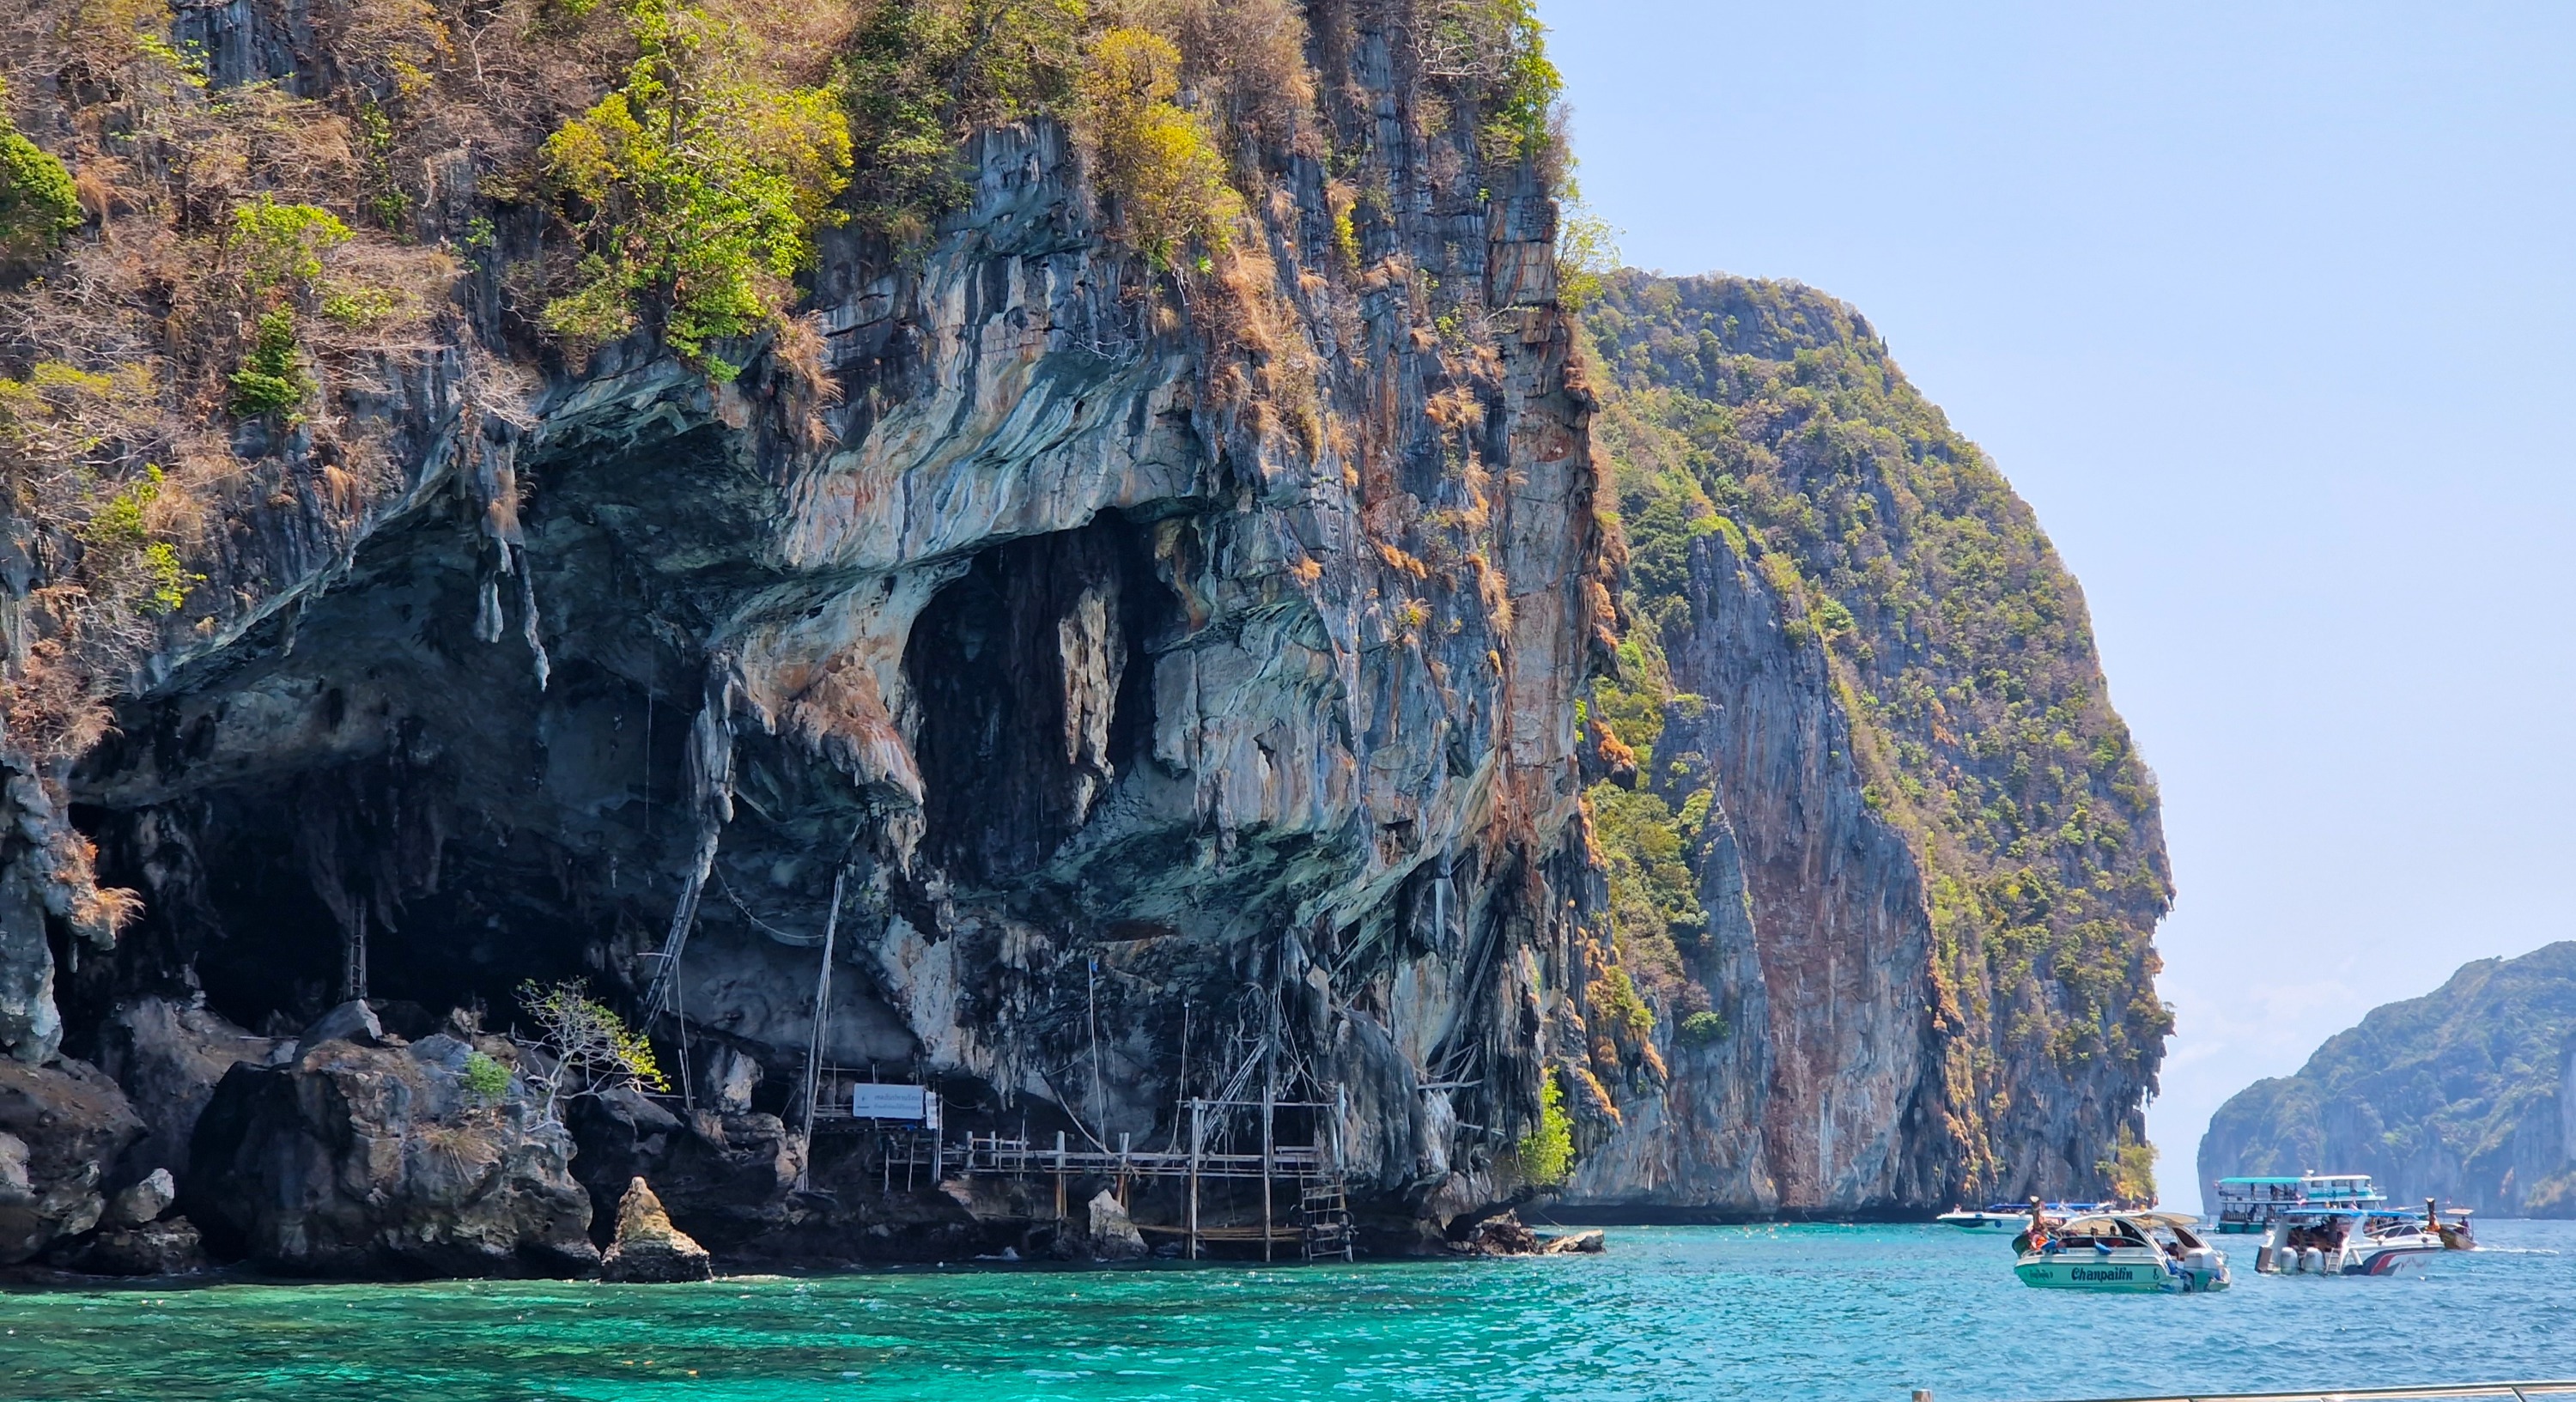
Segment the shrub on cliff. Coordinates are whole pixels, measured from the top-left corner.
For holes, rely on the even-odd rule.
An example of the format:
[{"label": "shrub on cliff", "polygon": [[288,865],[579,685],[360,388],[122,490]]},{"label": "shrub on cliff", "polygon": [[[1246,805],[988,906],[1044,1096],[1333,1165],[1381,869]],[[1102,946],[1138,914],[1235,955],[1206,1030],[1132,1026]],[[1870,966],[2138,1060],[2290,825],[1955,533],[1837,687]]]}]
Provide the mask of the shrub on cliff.
[{"label": "shrub on cliff", "polygon": [[294,409],[312,392],[313,382],[301,365],[292,312],[281,307],[262,316],[251,347],[238,371],[230,378],[233,388],[231,407],[236,414],[251,416]]},{"label": "shrub on cliff", "polygon": [[1126,239],[1158,267],[1169,266],[1181,246],[1194,242],[1214,251],[1226,248],[1231,222],[1243,209],[1203,119],[1179,105],[1181,53],[1172,42],[1144,28],[1124,26],[1105,31],[1091,46],[1080,80],[1081,105],[1077,127],[1093,160],[1095,179],[1111,198]]},{"label": "shrub on cliff", "polygon": [[8,85],[0,81],[0,266],[37,262],[50,255],[66,235],[81,227],[82,217],[72,176],[62,161],[41,149],[5,122]]},{"label": "shrub on cliff", "polygon": [[1542,1079],[1540,1119],[1507,1151],[1506,1167],[1525,1186],[1548,1187],[1563,1183],[1570,1176],[1574,1158],[1571,1118],[1565,1108],[1565,1094],[1557,1073],[1549,1070]]},{"label": "shrub on cliff", "polygon": [[1088,14],[1083,0],[887,0],[873,9],[853,36],[841,69],[855,156],[851,200],[861,223],[902,246],[922,240],[938,217],[962,205],[970,192],[959,168],[957,143],[973,128],[1065,109],[1073,98]]},{"label": "shrub on cliff", "polygon": [[1545,51],[1545,31],[1533,0],[1422,0],[1422,21],[1414,32],[1417,60],[1428,75],[1452,84],[1482,108],[1478,135],[1490,158],[1501,160],[1536,160],[1551,166],[1562,164],[1562,137],[1558,122],[1563,79]]},{"label": "shrub on cliff", "polygon": [[832,89],[783,82],[769,54],[744,27],[714,10],[673,0],[627,0],[621,10],[639,53],[616,90],[547,139],[540,154],[558,210],[587,251],[571,287],[549,301],[540,315],[547,328],[574,348],[587,349],[626,335],[650,312],[671,348],[722,380],[739,371],[712,353],[712,341],[749,336],[775,326],[794,297],[792,278],[814,260],[814,232],[842,218],[833,203],[851,176],[851,135]]}]

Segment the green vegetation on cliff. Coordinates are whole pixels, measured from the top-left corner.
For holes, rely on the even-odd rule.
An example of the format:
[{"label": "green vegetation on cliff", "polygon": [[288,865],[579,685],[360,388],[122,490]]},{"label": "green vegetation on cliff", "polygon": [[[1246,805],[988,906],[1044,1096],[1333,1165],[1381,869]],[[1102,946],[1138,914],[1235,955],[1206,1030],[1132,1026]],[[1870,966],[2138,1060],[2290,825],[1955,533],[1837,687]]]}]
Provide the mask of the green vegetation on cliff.
[{"label": "green vegetation on cliff", "polygon": [[[64,236],[81,226],[81,213],[72,176],[63,163],[0,119],[0,267],[38,260],[50,254]],[[9,88],[0,81],[0,117],[4,117]]]},{"label": "green vegetation on cliff", "polygon": [[[2130,1120],[2157,1067],[2171,1016],[2154,996],[2152,930],[2171,900],[2152,781],[2106,697],[2080,593],[2031,515],[1990,461],[1907,382],[1872,329],[1851,309],[1800,285],[1724,278],[1663,279],[1626,270],[1607,276],[1585,316],[1604,404],[1596,429],[1631,558],[1621,678],[1596,687],[1591,714],[1649,766],[1669,707],[1700,704],[1673,691],[1663,652],[1691,626],[1690,556],[1696,541],[1720,536],[1778,598],[1789,644],[1818,652],[1850,731],[1865,804],[1905,836],[1923,871],[1935,937],[1934,976],[1950,1135],[1971,1184],[1992,1176],[1996,1129],[2056,1084],[2111,1085],[2128,1098],[2112,1115]],[[1711,792],[1688,774],[1646,775],[1679,803],[1602,784],[1591,791],[1595,824],[1610,865],[1613,918],[1623,958],[1650,986],[1670,992],[1683,982],[1672,939],[1692,937],[1695,906],[1673,857],[1697,846]],[[2133,1180],[2145,1167],[2135,1154],[2107,1160]]]},{"label": "green vegetation on cliff", "polygon": [[2576,942],[2559,942],[2513,960],[2485,959],[2462,966],[2437,992],[2370,1010],[2358,1025],[2327,1040],[2296,1075],[2259,1081],[2230,1099],[2215,1115],[2197,1154],[2202,1186],[2231,1175],[2367,1171],[2398,1201],[2434,1196],[2495,1215],[2576,1216],[2576,979]]}]

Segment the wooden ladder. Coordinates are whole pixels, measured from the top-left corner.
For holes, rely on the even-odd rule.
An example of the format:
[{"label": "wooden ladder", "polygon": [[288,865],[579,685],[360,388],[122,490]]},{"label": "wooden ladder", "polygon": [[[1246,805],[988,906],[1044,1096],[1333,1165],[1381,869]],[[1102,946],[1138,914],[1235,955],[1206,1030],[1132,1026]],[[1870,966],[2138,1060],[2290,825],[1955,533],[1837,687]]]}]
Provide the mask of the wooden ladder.
[{"label": "wooden ladder", "polygon": [[1344,1188],[1337,1178],[1320,1181],[1309,1180],[1303,1188],[1299,1209],[1303,1256],[1309,1262],[1337,1256],[1346,1261],[1355,1259],[1355,1231]]}]

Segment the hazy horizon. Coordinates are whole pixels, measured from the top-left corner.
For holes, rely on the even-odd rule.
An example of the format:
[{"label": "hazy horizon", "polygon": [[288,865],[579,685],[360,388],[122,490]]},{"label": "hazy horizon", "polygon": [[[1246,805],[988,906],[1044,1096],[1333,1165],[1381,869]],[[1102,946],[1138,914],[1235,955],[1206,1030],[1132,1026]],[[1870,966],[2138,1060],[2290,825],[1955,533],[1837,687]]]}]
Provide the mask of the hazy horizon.
[{"label": "hazy horizon", "polygon": [[2119,12],[2012,3],[1934,15],[1887,3],[1780,7],[1651,0],[1541,1],[1570,93],[1583,192],[1637,267],[1796,279],[1850,302],[1873,321],[1915,383],[1995,457],[2085,586],[2114,700],[2159,776],[2179,898],[2158,939],[2178,1026],[2149,1122],[2167,1201],[2191,1202],[2197,1141],[2218,1104],[2258,1078],[2294,1072],[2321,1042],[2379,1004],[2432,991],[2463,963],[2576,936],[2554,881],[2576,839],[2576,756],[2564,745],[2576,644],[2558,558],[2576,532],[2576,452],[2546,419],[2576,372],[2576,178],[2576,7],[2208,4]]}]

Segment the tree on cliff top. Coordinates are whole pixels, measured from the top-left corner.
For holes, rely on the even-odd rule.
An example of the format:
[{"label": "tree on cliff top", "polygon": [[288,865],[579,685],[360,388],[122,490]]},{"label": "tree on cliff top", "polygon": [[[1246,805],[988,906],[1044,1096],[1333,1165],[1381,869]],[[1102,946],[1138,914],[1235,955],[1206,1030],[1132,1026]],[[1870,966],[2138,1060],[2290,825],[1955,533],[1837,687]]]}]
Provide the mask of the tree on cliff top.
[{"label": "tree on cliff top", "polygon": [[832,203],[850,181],[851,135],[833,89],[783,82],[771,49],[726,14],[672,0],[626,0],[621,9],[640,52],[619,87],[545,141],[541,156],[559,207],[588,250],[574,285],[544,307],[544,325],[576,348],[600,345],[634,330],[643,309],[658,310],[667,344],[722,381],[740,370],[711,353],[711,341],[753,335],[776,324],[795,297],[791,279],[814,261],[814,232],[842,219]]}]

